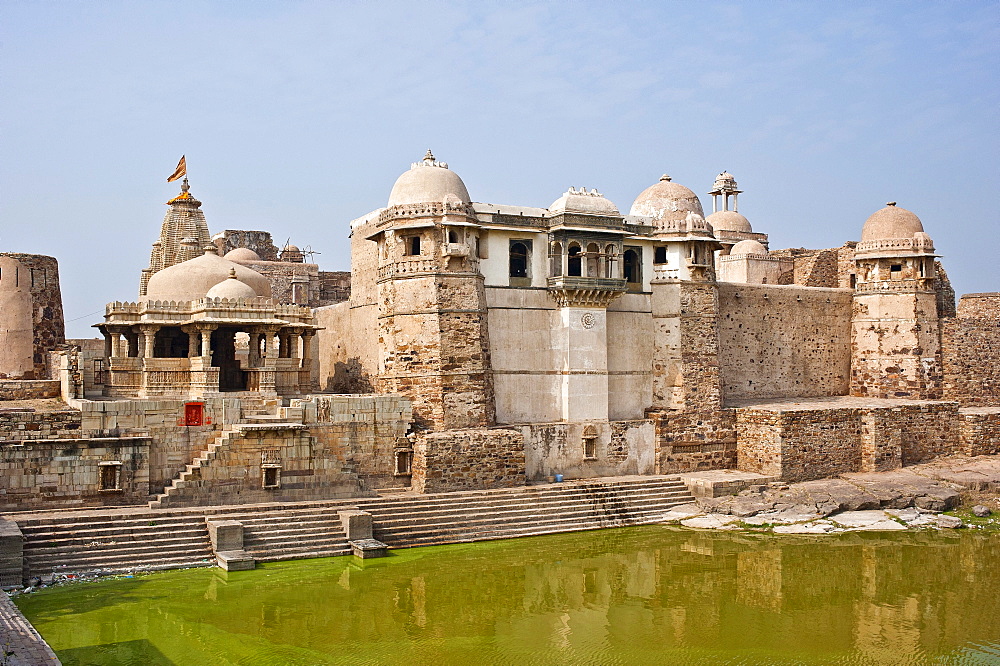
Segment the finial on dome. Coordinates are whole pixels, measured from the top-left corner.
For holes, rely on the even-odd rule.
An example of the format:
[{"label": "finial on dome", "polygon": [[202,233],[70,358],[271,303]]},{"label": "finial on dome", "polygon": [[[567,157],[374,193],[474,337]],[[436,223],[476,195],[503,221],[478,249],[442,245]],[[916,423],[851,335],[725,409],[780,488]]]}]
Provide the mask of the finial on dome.
[{"label": "finial on dome", "polygon": [[434,163],[435,159],[435,158],[431,150],[432,149],[428,149],[422,161]]},{"label": "finial on dome", "polygon": [[886,203],[887,206],[894,207],[898,204],[894,201],[890,201]]},{"label": "finial on dome", "polygon": [[668,182],[672,180],[671,176],[667,174],[663,174],[660,178],[659,180]]},{"label": "finial on dome", "polygon": [[229,275],[229,279],[237,279],[237,275],[235,269],[236,268],[230,268]]},{"label": "finial on dome", "polygon": [[182,192],[187,193],[189,190],[189,182],[187,177],[185,177],[182,182],[181,188]]}]

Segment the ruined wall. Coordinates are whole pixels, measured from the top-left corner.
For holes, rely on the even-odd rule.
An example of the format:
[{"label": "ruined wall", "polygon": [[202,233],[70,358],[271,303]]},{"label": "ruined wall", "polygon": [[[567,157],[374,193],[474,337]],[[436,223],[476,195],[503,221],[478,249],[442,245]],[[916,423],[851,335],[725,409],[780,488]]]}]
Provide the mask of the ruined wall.
[{"label": "ruined wall", "polygon": [[736,467],[736,442],[735,413],[732,409],[711,411],[651,412],[655,427],[655,473],[664,474],[711,469],[730,469]]},{"label": "ruined wall", "polygon": [[275,262],[279,260],[278,249],[273,242],[270,232],[250,230],[225,230],[212,236],[212,241],[218,249],[220,257],[235,249],[244,248],[252,250],[263,260],[269,262]]},{"label": "ruined wall", "polygon": [[848,393],[851,365],[851,325],[852,291],[843,289],[805,288],[794,285],[755,285],[719,283],[719,342],[723,388],[727,400],[757,398],[843,395]]},{"label": "ruined wall", "polygon": [[349,300],[351,293],[351,275],[350,271],[320,271],[318,276],[320,289],[319,300],[315,307],[320,307],[346,301]]},{"label": "ruined wall", "polygon": [[20,280],[29,287],[31,302],[32,354],[33,376],[21,375],[26,379],[46,379],[47,352],[65,342],[65,333],[63,307],[59,282],[58,263],[56,259],[48,256],[18,253],[0,253],[1,257],[9,257],[19,262],[21,274]]},{"label": "ruined wall", "polygon": [[303,409],[303,420],[319,444],[332,451],[343,451],[347,457],[347,466],[359,479],[363,490],[410,486],[410,474],[398,471],[396,464],[396,452],[410,452],[412,443],[406,437],[412,418],[412,408],[409,400],[397,395],[315,395],[307,399],[291,401],[291,407]]},{"label": "ruined wall", "polygon": [[525,460],[524,439],[520,432],[510,429],[470,429],[441,432],[429,432],[420,434],[415,442],[412,469],[412,489],[420,493],[428,493],[524,486],[525,482]]},{"label": "ruined wall", "polygon": [[790,260],[793,264],[791,270],[786,271],[780,284],[792,284],[803,286],[833,288],[852,288],[851,277],[855,272],[854,259],[854,250],[855,242],[849,242],[842,247],[825,249],[790,248],[770,251],[768,256]]},{"label": "ruined wall", "polygon": [[778,477],[789,482],[829,477],[848,472],[866,471],[884,471],[969,449],[977,444],[961,441],[961,421],[956,403],[933,402],[911,403],[880,407],[853,407],[822,409],[795,409],[785,410],[742,408],[737,410],[737,469]]},{"label": "ruined wall", "polygon": [[947,399],[957,400],[963,405],[1000,405],[1000,293],[964,294],[959,303],[955,317],[942,320],[941,337],[944,394]]},{"label": "ruined wall", "polygon": [[33,345],[32,300],[28,285],[28,271],[14,258],[0,255],[0,325],[0,376],[17,379],[34,377]]},{"label": "ruined wall", "polygon": [[[134,505],[144,503],[148,495],[148,455],[150,444],[148,437],[130,438],[30,439],[0,442],[0,511],[10,511],[95,506]],[[117,475],[117,489],[101,489],[101,462],[106,463],[121,463]]]},{"label": "ruined wall", "polygon": [[960,410],[960,435],[963,451],[967,455],[973,456],[982,455],[995,455],[1000,454],[1000,408],[966,408]]},{"label": "ruined wall", "polygon": [[[523,437],[526,474],[529,480],[540,481],[551,475],[562,474],[568,479],[626,475],[646,475],[655,473],[654,426],[651,420],[620,421],[585,423],[556,423],[517,426]],[[587,455],[587,438],[593,438],[592,456]]]},{"label": "ruined wall", "polygon": [[56,380],[0,380],[0,401],[55,398],[60,396],[60,382]]}]

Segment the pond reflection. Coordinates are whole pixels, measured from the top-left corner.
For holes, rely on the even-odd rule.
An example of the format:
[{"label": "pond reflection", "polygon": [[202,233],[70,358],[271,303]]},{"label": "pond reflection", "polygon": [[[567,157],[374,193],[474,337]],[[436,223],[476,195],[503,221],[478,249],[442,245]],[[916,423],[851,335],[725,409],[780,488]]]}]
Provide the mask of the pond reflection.
[{"label": "pond reflection", "polygon": [[266,565],[253,572],[226,573],[216,570],[189,570],[47,590],[19,599],[18,604],[66,664],[449,663],[542,664],[681,663],[921,663],[944,656],[945,663],[994,663],[1000,660],[1000,542],[995,533],[960,532],[853,533],[821,537],[804,537],[698,532],[655,526],[399,551],[382,560],[326,559]]}]

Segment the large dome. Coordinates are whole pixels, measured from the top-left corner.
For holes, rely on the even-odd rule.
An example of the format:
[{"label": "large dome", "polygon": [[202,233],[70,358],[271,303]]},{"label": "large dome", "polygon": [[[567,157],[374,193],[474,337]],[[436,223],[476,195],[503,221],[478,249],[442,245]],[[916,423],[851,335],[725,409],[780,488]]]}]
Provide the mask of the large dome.
[{"label": "large dome", "polygon": [[159,271],[150,277],[144,301],[189,301],[204,298],[212,288],[229,278],[230,272],[234,270],[237,279],[249,285],[258,296],[271,297],[270,283],[262,274],[217,255],[213,248],[201,256],[169,267]]},{"label": "large dome", "polygon": [[703,209],[700,201],[694,192],[685,186],[672,182],[669,176],[664,175],[657,183],[647,188],[636,198],[631,207],[629,214],[653,218],[653,227],[664,228],[677,225],[685,220],[689,212],[693,212],[700,216],[704,217]]},{"label": "large dome", "polygon": [[712,226],[713,231],[752,233],[752,228],[746,217],[739,213],[734,211],[717,211],[706,218],[707,222]]},{"label": "large dome", "polygon": [[447,200],[456,203],[471,203],[471,198],[464,183],[457,174],[449,169],[446,163],[436,161],[429,149],[423,160],[412,164],[410,169],[397,179],[391,191],[387,206],[427,203],[440,203]]},{"label": "large dome", "polygon": [[768,251],[759,241],[751,239],[746,239],[736,243],[730,250],[730,255],[744,255],[748,254],[759,255],[768,255]]},{"label": "large dome", "polygon": [[868,218],[863,227],[861,235],[861,242],[868,241],[890,239],[914,238],[916,234],[924,231],[921,221],[915,214],[908,210],[896,206],[895,202],[889,202],[886,207],[875,212]]},{"label": "large dome", "polygon": [[565,213],[570,213],[594,215],[620,216],[620,212],[614,204],[595,189],[589,191],[581,186],[580,190],[570,187],[563,195],[549,206],[549,212],[554,215]]},{"label": "large dome", "polygon": [[211,298],[223,298],[232,300],[254,298],[258,295],[251,286],[238,279],[235,270],[231,270],[228,279],[222,281],[214,286],[207,292],[206,297]]}]

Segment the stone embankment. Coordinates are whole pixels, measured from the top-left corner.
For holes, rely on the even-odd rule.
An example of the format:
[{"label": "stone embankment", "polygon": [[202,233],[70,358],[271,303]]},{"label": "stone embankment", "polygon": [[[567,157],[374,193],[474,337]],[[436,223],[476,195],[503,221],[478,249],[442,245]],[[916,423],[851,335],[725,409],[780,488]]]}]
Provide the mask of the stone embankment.
[{"label": "stone embankment", "polygon": [[971,457],[955,456],[887,472],[843,474],[839,477],[791,484],[784,484],[759,475],[722,471],[687,475],[683,478],[699,497],[696,502],[673,509],[664,516],[665,521],[693,528],[770,530],[776,533],[828,533],[852,530],[903,530],[913,527],[957,528],[965,525],[960,517],[942,513],[962,508],[970,527],[1000,526],[1000,455]]}]

